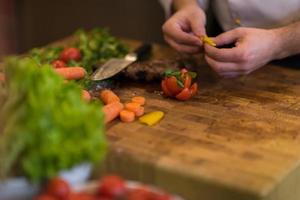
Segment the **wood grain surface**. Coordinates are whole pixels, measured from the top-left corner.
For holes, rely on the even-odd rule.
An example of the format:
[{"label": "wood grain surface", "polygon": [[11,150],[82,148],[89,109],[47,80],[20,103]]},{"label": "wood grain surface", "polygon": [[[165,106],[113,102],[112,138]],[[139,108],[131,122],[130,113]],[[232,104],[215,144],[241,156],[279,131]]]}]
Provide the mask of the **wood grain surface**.
[{"label": "wood grain surface", "polygon": [[[190,101],[182,102],[165,98],[159,93],[159,85],[155,83],[147,84],[148,83],[132,84],[125,82],[117,92],[125,102],[135,95],[144,95],[147,99],[146,112],[158,110],[164,111],[166,115],[160,123],[152,127],[148,127],[137,122],[127,124],[116,121],[108,127],[107,133],[111,143],[111,150],[102,170],[106,173],[115,172],[132,179],[148,182],[183,196],[187,199],[203,200],[300,200],[300,170],[299,166],[300,148],[300,70],[284,68],[270,64],[250,75],[234,79],[221,79],[211,72],[201,56],[196,57],[200,89],[197,96]],[[176,56],[175,52],[166,47],[156,45],[152,59]],[[136,42],[130,44],[136,47]]]}]

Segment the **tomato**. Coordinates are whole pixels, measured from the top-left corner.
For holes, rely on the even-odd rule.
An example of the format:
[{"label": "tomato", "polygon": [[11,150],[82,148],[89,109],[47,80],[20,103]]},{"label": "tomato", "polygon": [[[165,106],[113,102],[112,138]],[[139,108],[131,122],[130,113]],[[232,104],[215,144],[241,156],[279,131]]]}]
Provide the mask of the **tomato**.
[{"label": "tomato", "polygon": [[177,81],[177,78],[174,76],[169,76],[171,77],[167,77],[166,80],[166,85],[168,89],[171,93],[172,95],[176,95],[183,89],[178,85]]},{"label": "tomato", "polygon": [[176,99],[183,101],[185,101],[191,98],[191,93],[189,89],[190,88],[184,88],[177,96],[176,94]]},{"label": "tomato", "polygon": [[154,200],[172,200],[172,197],[170,195],[166,194],[157,194],[151,199]]},{"label": "tomato", "polygon": [[[73,193],[69,195],[68,200],[99,200],[99,198],[98,197],[94,195],[81,192],[82,193]],[[108,198],[107,200],[109,200]]]},{"label": "tomato", "polygon": [[66,63],[64,61],[60,60],[55,60],[51,63],[54,68],[62,68],[67,67]]},{"label": "tomato", "polygon": [[127,200],[152,200],[153,195],[154,194],[147,189],[145,188],[134,188],[136,189],[131,189],[128,194]]},{"label": "tomato", "polygon": [[192,77],[187,73],[185,74],[184,75],[184,88],[190,88],[192,83]]},{"label": "tomato", "polygon": [[40,194],[42,195],[38,195],[35,199],[36,200],[56,200],[56,198],[46,194]]},{"label": "tomato", "polygon": [[162,80],[161,85],[161,87],[163,91],[166,96],[170,97],[174,96],[172,94],[169,90],[166,85],[166,80]]},{"label": "tomato", "polygon": [[198,89],[198,85],[199,84],[195,83],[190,87],[191,96],[193,96],[197,93]]},{"label": "tomato", "polygon": [[117,176],[111,175],[103,178],[102,179],[100,183],[99,189],[99,193],[101,197],[115,198],[122,197],[127,191],[124,180]]},{"label": "tomato", "polygon": [[52,196],[60,200],[67,200],[69,195],[71,194],[71,189],[67,182],[60,178],[53,178],[53,179],[49,181],[46,190],[47,194]]},{"label": "tomato", "polygon": [[60,60],[61,60],[67,63],[67,62],[71,60],[80,61],[81,59],[81,54],[79,49],[78,48],[70,47],[71,48],[67,48],[62,51],[60,55]]}]

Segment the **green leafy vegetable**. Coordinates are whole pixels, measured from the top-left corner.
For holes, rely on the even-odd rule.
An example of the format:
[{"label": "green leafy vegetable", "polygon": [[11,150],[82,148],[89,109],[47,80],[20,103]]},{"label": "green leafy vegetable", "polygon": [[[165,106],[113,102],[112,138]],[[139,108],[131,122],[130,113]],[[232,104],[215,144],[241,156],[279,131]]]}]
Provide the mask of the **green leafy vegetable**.
[{"label": "green leafy vegetable", "polygon": [[6,62],[5,68],[7,73],[7,95],[3,107],[1,107],[1,121],[4,125],[2,134],[0,134],[0,177],[4,178],[8,176],[16,175],[14,169],[17,169],[18,174],[24,175],[30,180],[34,182],[40,182],[51,177],[56,176],[59,171],[70,168],[73,166],[82,162],[97,162],[103,158],[106,147],[106,142],[104,134],[104,127],[102,107],[99,103],[86,103],[81,97],[81,89],[75,82],[65,83],[63,79],[55,73],[50,65],[39,65],[35,59],[27,58],[18,59],[13,57]]}]

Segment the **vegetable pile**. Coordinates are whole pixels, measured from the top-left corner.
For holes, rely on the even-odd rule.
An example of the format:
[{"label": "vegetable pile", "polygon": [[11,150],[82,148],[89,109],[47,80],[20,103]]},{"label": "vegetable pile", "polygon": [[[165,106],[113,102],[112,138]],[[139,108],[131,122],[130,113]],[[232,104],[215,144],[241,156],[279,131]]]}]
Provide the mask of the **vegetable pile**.
[{"label": "vegetable pile", "polygon": [[99,199],[108,200],[165,200],[170,200],[174,199],[172,196],[163,192],[155,192],[146,186],[135,187],[133,188],[127,186],[127,182],[120,177],[114,175],[110,175],[102,178],[97,184],[92,192],[78,192],[72,191],[71,187],[64,180],[59,178],[55,178],[49,181],[43,193],[36,197],[35,200],[95,200]]},{"label": "vegetable pile", "polygon": [[97,102],[87,103],[82,97],[82,90],[76,83],[72,82],[65,83],[65,80],[56,73],[51,65],[37,63],[34,59],[28,58],[11,58],[5,63],[7,92],[4,104],[1,108],[1,122],[4,126],[0,138],[0,174],[1,178],[5,178],[18,175],[25,176],[31,181],[39,183],[49,178],[57,175],[61,170],[68,169],[82,162],[98,162],[104,155],[106,147],[106,141],[104,135],[104,125],[103,121],[104,117],[101,111],[102,107],[101,103]]},{"label": "vegetable pile", "polygon": [[161,85],[163,92],[167,97],[172,97],[182,101],[185,101],[189,99],[194,96],[197,92],[198,88],[198,84],[194,81],[197,75],[195,72],[190,72],[185,69],[180,70],[182,71],[177,71],[167,70],[164,75],[166,77],[162,80]]}]

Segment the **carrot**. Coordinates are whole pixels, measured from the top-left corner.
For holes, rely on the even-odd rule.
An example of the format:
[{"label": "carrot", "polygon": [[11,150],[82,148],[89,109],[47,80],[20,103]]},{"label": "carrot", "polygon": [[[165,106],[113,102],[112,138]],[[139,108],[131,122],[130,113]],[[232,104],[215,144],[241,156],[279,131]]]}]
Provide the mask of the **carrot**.
[{"label": "carrot", "polygon": [[125,109],[131,111],[135,113],[138,111],[139,111],[139,110],[141,106],[140,104],[132,102],[128,103],[125,104]]},{"label": "carrot", "polygon": [[136,111],[135,114],[138,118],[139,117],[143,115],[144,115],[145,110],[144,107],[141,106],[139,109],[139,110]]},{"label": "carrot", "polygon": [[133,122],[135,119],[135,113],[131,111],[126,110],[122,110],[120,113],[120,117],[121,121],[126,123]]},{"label": "carrot", "polygon": [[132,98],[131,101],[135,103],[137,103],[141,105],[145,105],[146,101],[145,97],[141,96],[136,96]]},{"label": "carrot", "polygon": [[3,82],[4,83],[6,78],[5,77],[4,73],[0,73],[0,82]]},{"label": "carrot", "polygon": [[82,90],[82,99],[87,102],[90,102],[91,101],[91,97],[90,93],[86,90]]},{"label": "carrot", "polygon": [[120,99],[112,90],[106,89],[105,89],[100,92],[100,96],[101,100],[105,103],[103,104],[108,104],[114,102],[120,102]]},{"label": "carrot", "polygon": [[115,102],[108,104],[102,107],[104,108],[102,109],[104,113],[105,117],[105,123],[107,123],[113,120],[118,117],[121,111],[122,109],[123,111],[124,105],[122,103],[118,102]]},{"label": "carrot", "polygon": [[80,67],[67,67],[63,68],[58,68],[54,69],[57,73],[63,77],[68,80],[77,80],[83,78],[86,74],[86,72],[84,68]]}]

